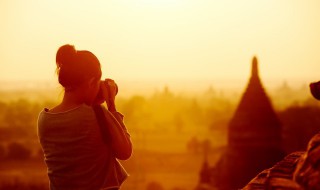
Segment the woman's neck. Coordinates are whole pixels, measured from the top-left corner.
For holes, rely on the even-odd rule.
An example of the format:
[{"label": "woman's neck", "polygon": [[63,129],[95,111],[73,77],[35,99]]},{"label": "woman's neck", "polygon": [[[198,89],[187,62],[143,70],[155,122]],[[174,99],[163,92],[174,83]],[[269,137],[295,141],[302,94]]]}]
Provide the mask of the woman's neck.
[{"label": "woman's neck", "polygon": [[65,91],[63,99],[61,103],[55,107],[49,110],[49,112],[53,112],[54,113],[67,111],[80,106],[81,105],[85,103],[83,94],[80,93],[75,90],[71,91]]},{"label": "woman's neck", "polygon": [[72,91],[65,91],[63,99],[61,103],[62,105],[69,106],[77,106],[82,104],[85,103],[84,96],[82,91],[74,90]]}]

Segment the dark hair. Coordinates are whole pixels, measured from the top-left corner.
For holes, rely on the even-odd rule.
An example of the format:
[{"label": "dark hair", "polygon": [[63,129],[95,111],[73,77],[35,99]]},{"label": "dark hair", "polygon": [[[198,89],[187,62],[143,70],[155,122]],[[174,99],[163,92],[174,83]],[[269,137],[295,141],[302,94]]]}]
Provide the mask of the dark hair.
[{"label": "dark hair", "polygon": [[102,74],[101,71],[100,63],[96,56],[92,53],[88,51],[84,50],[78,52],[73,45],[66,44],[60,47],[57,52],[56,57],[57,72],[59,80],[59,82],[63,87],[68,88],[73,88],[86,81],[91,78],[95,78],[100,79]]}]

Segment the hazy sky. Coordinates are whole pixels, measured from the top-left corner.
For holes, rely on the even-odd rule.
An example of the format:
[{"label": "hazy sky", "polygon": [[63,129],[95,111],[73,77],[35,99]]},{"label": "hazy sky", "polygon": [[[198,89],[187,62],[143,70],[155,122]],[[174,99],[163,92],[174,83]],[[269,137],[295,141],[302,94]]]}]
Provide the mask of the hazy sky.
[{"label": "hazy sky", "polygon": [[0,0],[0,22],[1,26],[0,39],[0,80],[56,80],[54,73],[55,69],[55,54],[59,46],[68,43],[73,44],[78,49],[85,49],[93,52],[99,59],[102,64],[104,75],[121,81],[147,80],[168,83],[187,80],[204,80],[211,81],[214,85],[217,80],[242,79],[247,80],[250,73],[251,60],[254,55],[258,57],[261,76],[266,80],[285,81],[301,81],[320,80],[320,0],[174,0],[102,0],[98,1],[62,0]]}]

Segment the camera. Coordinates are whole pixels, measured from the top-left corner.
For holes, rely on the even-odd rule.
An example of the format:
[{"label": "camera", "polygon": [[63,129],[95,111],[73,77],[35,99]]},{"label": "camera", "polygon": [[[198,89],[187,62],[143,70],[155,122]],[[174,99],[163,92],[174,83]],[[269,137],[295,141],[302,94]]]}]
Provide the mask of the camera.
[{"label": "camera", "polygon": [[[103,84],[107,82],[102,80],[100,86],[99,92],[98,92],[97,96],[98,98],[102,98],[103,96],[102,90],[102,86],[101,85],[105,85]],[[116,92],[116,96],[118,92],[118,86],[115,82]],[[108,84],[107,87],[108,95],[110,92],[110,87]]]},{"label": "camera", "polygon": [[[115,83],[114,82],[116,89],[116,93],[115,93],[117,96],[118,92],[118,85]],[[110,87],[108,83],[107,88],[109,95],[110,93]]]}]

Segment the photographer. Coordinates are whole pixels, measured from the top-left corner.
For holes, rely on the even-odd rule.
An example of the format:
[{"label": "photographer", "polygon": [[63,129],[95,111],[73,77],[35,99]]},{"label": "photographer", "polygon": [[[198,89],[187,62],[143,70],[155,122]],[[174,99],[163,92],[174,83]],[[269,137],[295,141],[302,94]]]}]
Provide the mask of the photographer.
[{"label": "photographer", "polygon": [[[119,189],[121,185],[128,175],[117,159],[124,160],[128,159],[131,155],[132,151],[132,145],[129,134],[123,122],[123,115],[116,111],[115,98],[118,88],[114,80],[108,79],[101,81],[102,74],[99,61],[95,55],[88,51],[77,51],[72,45],[64,45],[59,48],[56,55],[56,59],[57,71],[59,82],[64,88],[64,96],[62,102],[58,105],[51,109],[45,108],[40,114],[38,120],[38,135],[44,154],[47,167],[51,190],[71,190],[75,189],[80,190]],[[106,101],[108,109],[104,108],[101,104]]]}]

